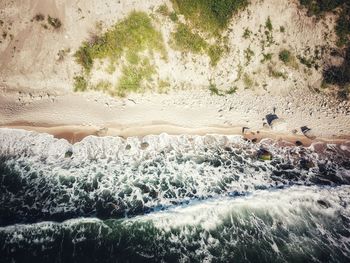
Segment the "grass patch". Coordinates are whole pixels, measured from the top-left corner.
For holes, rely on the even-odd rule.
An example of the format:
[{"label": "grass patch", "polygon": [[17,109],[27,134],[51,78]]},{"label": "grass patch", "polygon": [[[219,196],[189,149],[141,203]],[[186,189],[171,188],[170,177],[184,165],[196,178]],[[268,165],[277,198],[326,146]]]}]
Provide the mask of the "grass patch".
[{"label": "grass patch", "polygon": [[211,63],[212,66],[216,66],[220,60],[222,55],[224,52],[223,48],[221,46],[217,45],[214,45],[210,46],[207,52],[209,57],[210,57]]},{"label": "grass patch", "polygon": [[223,96],[223,94],[222,94],[214,83],[210,82],[209,88],[211,95]]},{"label": "grass patch", "polygon": [[337,45],[340,47],[342,47],[350,44],[349,37],[350,39],[350,4],[347,4],[343,9],[339,16],[338,21],[337,19],[337,24],[335,29],[338,37]]},{"label": "grass patch", "polygon": [[299,0],[299,3],[304,7],[308,9],[308,15],[311,16],[315,16],[319,17],[325,13],[326,12],[332,11],[348,1],[349,0]]},{"label": "grass patch", "polygon": [[259,62],[264,63],[268,61],[271,61],[272,59],[273,54],[271,53],[264,54],[263,52],[262,56],[263,54],[263,59]]},{"label": "grass patch", "polygon": [[110,93],[112,89],[112,83],[108,81],[102,80],[104,81],[100,81],[97,85],[93,87],[93,90],[100,91],[108,93]]},{"label": "grass patch", "polygon": [[248,48],[245,50],[244,51],[246,62],[246,66],[250,64],[248,63],[250,63],[252,59],[255,54],[254,51],[249,48]]},{"label": "grass patch", "polygon": [[177,29],[173,34],[173,36],[174,48],[181,51],[187,52],[191,52],[197,54],[204,53],[208,47],[208,45],[206,41],[197,33],[193,33],[190,28],[186,25],[182,23],[179,23],[178,27],[177,25]]},{"label": "grass patch", "polygon": [[209,45],[209,43],[197,33],[193,33],[190,28],[190,27],[182,23],[179,23],[176,30],[172,35],[172,40],[173,48],[180,51],[185,52],[190,52],[196,54],[202,54],[206,53],[209,57],[211,61],[211,66],[216,66],[221,58],[221,57],[224,52],[224,50],[221,45],[216,44],[214,45]]},{"label": "grass patch", "polygon": [[234,14],[245,8],[248,4],[248,0],[171,0],[174,6],[175,10],[182,14],[196,27],[206,32],[212,33],[217,35],[221,31],[226,28],[230,20]]},{"label": "grass patch", "polygon": [[279,55],[279,59],[286,64],[288,64],[291,60],[291,56],[292,56],[290,51],[285,49],[281,51],[280,51]]},{"label": "grass patch", "polygon": [[86,91],[88,87],[88,82],[85,78],[84,76],[75,76],[74,79],[74,91],[79,92]]},{"label": "grass patch", "polygon": [[151,80],[152,75],[156,73],[155,67],[151,63],[148,58],[144,58],[138,65],[131,65],[133,64],[123,66],[122,71],[122,75],[117,85],[116,90],[112,95],[116,95],[124,97],[129,91],[138,92],[142,87],[142,82],[146,80],[148,81]]},{"label": "grass patch", "polygon": [[252,31],[250,30],[248,29],[250,28],[245,28],[243,35],[243,38],[246,39],[250,38],[251,34],[252,36]]},{"label": "grass patch", "polygon": [[243,78],[243,82],[245,86],[245,88],[249,89],[253,87],[254,83],[253,79],[246,73],[247,74],[244,74]]},{"label": "grass patch", "polygon": [[165,4],[164,4],[160,6],[159,7],[157,10],[157,12],[164,16],[170,15],[169,14],[169,9],[167,5]]},{"label": "grass patch", "polygon": [[270,17],[268,17],[265,23],[265,27],[268,31],[272,31],[273,29],[273,27]]},{"label": "grass patch", "polygon": [[231,95],[236,93],[238,89],[235,85],[234,87],[232,87],[224,93],[228,94],[226,95]]},{"label": "grass patch", "polygon": [[178,20],[178,16],[176,12],[171,12],[169,15],[170,20],[174,22],[177,22]]},{"label": "grass patch", "polygon": [[118,23],[112,28],[102,35],[98,37],[91,42],[88,41],[84,42],[75,55],[76,61],[78,63],[84,68],[87,73],[91,71],[95,59],[109,59],[113,63],[119,62],[118,61],[125,53],[127,57],[131,57],[134,53],[136,55],[145,50],[155,50],[166,56],[164,44],[162,36],[160,32],[156,31],[149,16],[143,12],[132,12],[128,17]]}]

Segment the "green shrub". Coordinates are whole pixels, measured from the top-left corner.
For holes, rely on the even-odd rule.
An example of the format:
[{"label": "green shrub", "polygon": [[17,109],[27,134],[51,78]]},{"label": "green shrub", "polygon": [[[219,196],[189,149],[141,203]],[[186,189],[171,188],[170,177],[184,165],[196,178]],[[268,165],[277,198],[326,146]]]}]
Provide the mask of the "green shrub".
[{"label": "green shrub", "polygon": [[279,55],[279,59],[285,63],[285,64],[289,64],[287,63],[291,62],[291,52],[289,50],[283,49],[285,50],[280,51]]},{"label": "green shrub", "polygon": [[268,17],[265,23],[265,28],[269,30],[270,31],[274,30],[273,29],[273,27],[270,17]]},{"label": "green shrub", "polygon": [[252,33],[251,29],[250,31],[249,28],[246,28],[243,34],[243,38],[246,39],[250,38],[250,37]]},{"label": "green shrub", "polygon": [[159,7],[157,10],[157,12],[163,15],[163,16],[167,16],[169,13],[169,9],[167,5],[165,4],[164,4],[160,6]]},{"label": "green shrub", "polygon": [[118,82],[117,87],[116,95],[121,96],[125,96],[126,93],[130,91],[134,91],[135,92],[140,90],[141,88],[142,81],[146,80],[150,80],[151,76],[156,72],[154,65],[150,63],[149,59],[145,58],[146,59],[143,59],[141,63],[137,65],[127,65],[122,68],[122,75]]},{"label": "green shrub", "polygon": [[248,89],[253,87],[254,83],[253,79],[251,79],[251,78],[247,73],[245,74],[244,74],[243,78],[243,82],[245,86],[245,88],[249,88]]},{"label": "green shrub", "polygon": [[280,26],[280,32],[283,33],[285,32],[285,27],[284,26]]},{"label": "green shrub", "polygon": [[226,94],[231,95],[236,93],[238,89],[235,85],[234,87],[231,87],[228,91],[227,89]]},{"label": "green shrub", "polygon": [[221,46],[217,45],[211,45],[208,50],[208,55],[210,58],[211,62],[211,66],[215,67],[218,63],[220,61],[221,57],[224,52],[223,48]]},{"label": "green shrub", "polygon": [[178,17],[176,12],[171,12],[169,15],[170,20],[174,22],[177,22],[178,21]]},{"label": "green shrub", "polygon": [[273,54],[271,53],[264,54],[263,52],[262,56],[263,54],[263,60],[262,58],[261,63],[263,63],[267,61],[270,61],[272,58]]},{"label": "green shrub", "polygon": [[198,34],[196,33],[192,33],[191,29],[186,25],[182,23],[180,23],[177,27],[176,31],[173,34],[173,36],[174,48],[181,51],[188,52],[197,53],[195,54],[203,53],[205,52],[208,46],[207,42]]},{"label": "green shrub", "polygon": [[243,52],[245,53],[246,65],[248,65],[251,61],[254,55],[255,55],[254,51],[249,48],[248,48]]},{"label": "green shrub", "polygon": [[84,76],[75,76],[74,79],[74,91],[78,92],[79,91],[86,91],[88,87],[88,83]]},{"label": "green shrub", "polygon": [[152,24],[150,17],[144,12],[132,12],[128,17],[118,23],[104,34],[95,38],[93,42],[84,42],[75,55],[77,63],[78,63],[89,73],[92,68],[95,59],[109,59],[114,63],[118,61],[122,55],[126,53],[127,57],[131,57],[131,54],[137,54],[145,50],[155,50],[161,53],[165,58],[165,49],[163,39],[161,33],[155,30]]},{"label": "green shrub", "polygon": [[209,89],[211,93],[211,95],[223,96],[223,94],[221,94],[219,90],[215,84],[211,82],[209,86]]},{"label": "green shrub", "polygon": [[240,10],[244,8],[248,5],[248,0],[172,0],[175,8],[180,13],[184,15],[186,19],[190,20],[196,27],[201,29],[207,32],[218,34],[221,30],[225,29],[229,22],[232,16]]},{"label": "green shrub", "polygon": [[342,47],[349,44],[350,30],[350,4],[349,6],[345,6],[338,18],[336,26],[336,31],[338,38],[338,40],[337,45],[341,47]]}]

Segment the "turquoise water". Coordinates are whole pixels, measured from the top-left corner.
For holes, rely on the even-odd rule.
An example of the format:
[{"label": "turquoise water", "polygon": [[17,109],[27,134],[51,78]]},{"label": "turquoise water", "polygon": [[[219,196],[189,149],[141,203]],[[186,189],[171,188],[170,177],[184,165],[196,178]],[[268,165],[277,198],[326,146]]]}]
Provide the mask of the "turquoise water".
[{"label": "turquoise water", "polygon": [[[349,262],[350,258],[350,157],[350,142],[339,145],[318,143],[308,147],[297,147],[288,143],[265,140],[257,144],[245,141],[239,136],[174,136],[165,135],[123,139],[109,137],[103,138],[89,137],[74,145],[47,135],[15,130],[1,129],[0,134],[0,234],[1,262]],[[272,161],[260,161],[257,156],[260,149],[268,150],[273,156]]]}]

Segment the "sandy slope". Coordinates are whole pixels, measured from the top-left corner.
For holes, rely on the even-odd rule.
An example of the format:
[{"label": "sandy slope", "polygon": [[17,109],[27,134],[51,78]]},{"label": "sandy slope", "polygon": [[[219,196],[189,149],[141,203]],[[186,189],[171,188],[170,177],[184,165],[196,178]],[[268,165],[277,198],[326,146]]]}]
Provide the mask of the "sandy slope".
[{"label": "sandy slope", "polygon": [[[210,67],[208,57],[182,54],[169,49],[169,61],[155,60],[158,70],[157,78],[168,79],[172,84],[172,89],[166,94],[158,94],[150,91],[140,94],[132,94],[126,98],[115,99],[99,93],[78,94],[72,92],[73,76],[80,72],[80,67],[74,62],[73,53],[95,28],[96,22],[102,21],[106,29],[132,10],[142,10],[153,14],[158,21],[156,25],[162,32],[166,42],[174,26],[169,19],[163,17],[153,11],[161,4],[170,2],[160,0],[132,1],[125,0],[117,1],[106,0],[100,1],[27,0],[15,2],[8,0],[0,2],[1,18],[5,23],[0,30],[7,30],[14,38],[7,37],[0,44],[0,126],[5,127],[24,127],[28,129],[37,129],[55,134],[73,134],[79,138],[85,134],[110,135],[138,135],[163,132],[176,133],[239,133],[244,126],[256,131],[273,132],[290,135],[294,133],[301,135],[300,127],[309,126],[316,136],[325,138],[346,137],[350,135],[350,104],[346,102],[340,103],[327,96],[313,92],[313,88],[319,88],[322,78],[322,65],[330,59],[326,53],[319,70],[307,69],[302,65],[297,68],[290,68],[278,60],[278,52],[285,47],[292,50],[294,54],[303,54],[308,46],[312,52],[320,45],[333,46],[334,34],[330,34],[335,18],[330,16],[323,21],[316,22],[305,16],[305,12],[297,8],[296,1],[278,0],[252,0],[250,7],[232,21],[227,34],[231,50],[214,69]],[[274,53],[270,66],[287,74],[287,79],[273,78],[269,75],[267,64],[262,64],[261,36],[259,30],[269,15],[274,25],[273,35],[275,43],[264,51]],[[63,27],[58,31],[43,28],[41,23],[30,21],[38,12],[62,19]],[[207,89],[211,78],[222,91],[236,85],[240,88],[237,94],[223,96],[212,96]],[[245,72],[255,81],[253,87],[246,90],[242,79],[238,79],[240,64]],[[267,126],[265,116],[275,111],[277,115],[282,121],[272,127]],[[57,54],[60,49],[71,49],[63,61],[57,61]],[[96,81],[109,77],[97,68],[92,79]],[[248,47],[255,52],[251,62],[247,63],[244,52]],[[254,33],[251,39],[245,39],[241,36],[247,26]],[[282,34],[279,29],[283,25],[287,31]],[[115,79],[117,72],[108,78]]]}]

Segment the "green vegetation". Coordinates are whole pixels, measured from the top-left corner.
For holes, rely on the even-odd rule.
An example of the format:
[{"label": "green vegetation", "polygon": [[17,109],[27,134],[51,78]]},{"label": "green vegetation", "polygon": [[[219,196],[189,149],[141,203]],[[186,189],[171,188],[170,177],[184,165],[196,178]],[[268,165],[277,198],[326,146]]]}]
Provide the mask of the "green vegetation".
[{"label": "green vegetation", "polygon": [[[47,20],[48,24],[52,26],[53,28],[58,29],[62,26],[62,25],[61,21],[57,18],[54,18],[50,16],[48,16]],[[39,21],[41,20],[36,20]]]},{"label": "green vegetation", "polygon": [[158,83],[158,91],[161,92],[166,92],[168,88],[170,88],[171,85],[169,81],[167,80],[159,80]]},{"label": "green vegetation", "polygon": [[236,13],[244,8],[248,5],[248,0],[171,0],[174,6],[175,10],[184,15],[195,27],[199,28],[204,31],[217,35],[221,31],[226,28],[232,16]]},{"label": "green vegetation", "polygon": [[246,73],[245,73],[243,77],[243,82],[245,86],[245,88],[249,89],[253,87],[254,83],[253,79]]},{"label": "green vegetation", "polygon": [[273,29],[272,23],[270,17],[268,17],[265,23],[265,27],[267,30],[272,31]]},{"label": "green vegetation", "polygon": [[191,52],[195,54],[201,54],[206,53],[210,58],[212,66],[216,66],[225,50],[219,45],[210,45],[197,33],[193,33],[189,27],[183,23],[179,23],[176,31],[172,35],[173,48],[180,51],[185,52]]},{"label": "green vegetation", "polygon": [[247,48],[244,52],[246,61],[246,65],[248,65],[251,61],[255,53],[254,52],[254,51],[249,48]]},{"label": "green vegetation", "polygon": [[209,89],[211,93],[211,95],[223,96],[223,94],[222,94],[214,83],[210,82]]},{"label": "green vegetation", "polygon": [[156,73],[155,66],[150,63],[149,59],[145,58],[142,62],[137,65],[128,65],[123,67],[122,70],[122,74],[121,78],[120,78],[116,88],[116,95],[121,96],[125,96],[128,91],[138,91],[141,87],[142,81],[145,80],[150,80],[150,79],[154,73]]},{"label": "green vegetation", "polygon": [[280,26],[280,32],[283,33],[285,32],[285,27],[284,26]]},{"label": "green vegetation", "polygon": [[234,87],[232,87],[224,93],[228,94],[226,95],[231,95],[236,93],[238,89],[235,85]]},{"label": "green vegetation", "polygon": [[209,57],[210,57],[211,63],[212,66],[216,66],[221,58],[221,57],[224,52],[223,48],[221,46],[217,45],[214,45],[210,46],[207,52]]},{"label": "green vegetation", "polygon": [[100,81],[94,88],[93,86],[93,90],[95,90],[104,92],[109,93],[112,89],[112,83],[111,83],[108,81]]},{"label": "green vegetation", "polygon": [[162,53],[165,58],[165,49],[161,33],[155,30],[152,24],[150,17],[144,12],[132,12],[127,18],[119,22],[111,29],[101,36],[98,36],[94,41],[90,42],[86,41],[75,54],[76,60],[85,70],[88,74],[92,68],[95,59],[109,59],[113,63],[117,63],[121,56],[126,54],[127,57],[137,56],[141,52],[145,50],[155,50]]},{"label": "green vegetation", "polygon": [[283,49],[285,50],[280,51],[279,55],[279,59],[286,64],[290,62],[291,60],[291,52],[289,50]]},{"label": "green vegetation", "polygon": [[177,26],[177,30],[173,33],[174,47],[175,48],[181,51],[187,52],[191,52],[197,54],[204,53],[206,50],[208,46],[207,42],[197,33],[192,33],[191,29],[186,25],[182,23],[181,23]]},{"label": "green vegetation", "polygon": [[345,46],[346,45],[350,45],[350,40],[349,42],[350,34],[350,3],[343,8],[343,9],[337,21],[336,29],[337,37],[338,35],[338,40],[337,45],[341,47]]},{"label": "green vegetation", "polygon": [[265,53],[261,54],[263,55],[263,59],[259,62],[264,63],[271,60],[273,55],[272,53],[263,54]]},{"label": "green vegetation", "polygon": [[165,4],[164,4],[160,6],[159,7],[157,10],[157,12],[164,16],[170,15],[169,14],[169,9],[167,5]]},{"label": "green vegetation", "polygon": [[142,52],[147,51],[150,57],[153,51],[159,52],[164,59],[166,55],[165,47],[161,33],[155,30],[152,24],[151,18],[145,12],[133,12],[127,17],[118,23],[105,33],[101,35],[93,35],[89,41],[84,42],[75,54],[76,62],[80,64],[83,68],[86,76],[75,79],[75,90],[86,90],[88,85],[86,80],[89,76],[95,60],[104,60],[109,62],[107,69],[108,73],[113,74],[116,68],[116,64],[120,63],[122,74],[117,84],[114,88],[111,83],[103,82],[89,89],[104,91],[112,95],[125,96],[128,91],[139,91],[145,81],[151,80],[152,75],[156,73],[155,67],[151,62],[148,56]]},{"label": "green vegetation", "polygon": [[325,14],[323,13],[334,11],[338,8],[342,8],[339,16],[337,20],[336,28],[336,32],[338,37],[338,46],[341,47],[349,45],[350,27],[350,5],[349,0],[299,0],[300,4],[304,7],[308,9],[308,16],[315,16],[319,19]]},{"label": "green vegetation", "polygon": [[299,0],[300,4],[308,9],[308,15],[312,16],[314,15],[318,17],[322,15],[326,12],[332,11],[335,9],[348,2],[348,0]]},{"label": "green vegetation", "polygon": [[176,12],[171,12],[169,15],[170,20],[174,22],[177,22],[178,21],[178,17]]},{"label": "green vegetation", "polygon": [[249,28],[246,28],[243,34],[243,38],[246,39],[250,38],[250,37],[252,33],[251,29],[250,31]]},{"label": "green vegetation", "polygon": [[88,87],[88,83],[84,76],[75,76],[74,79],[74,91],[86,91]]}]

